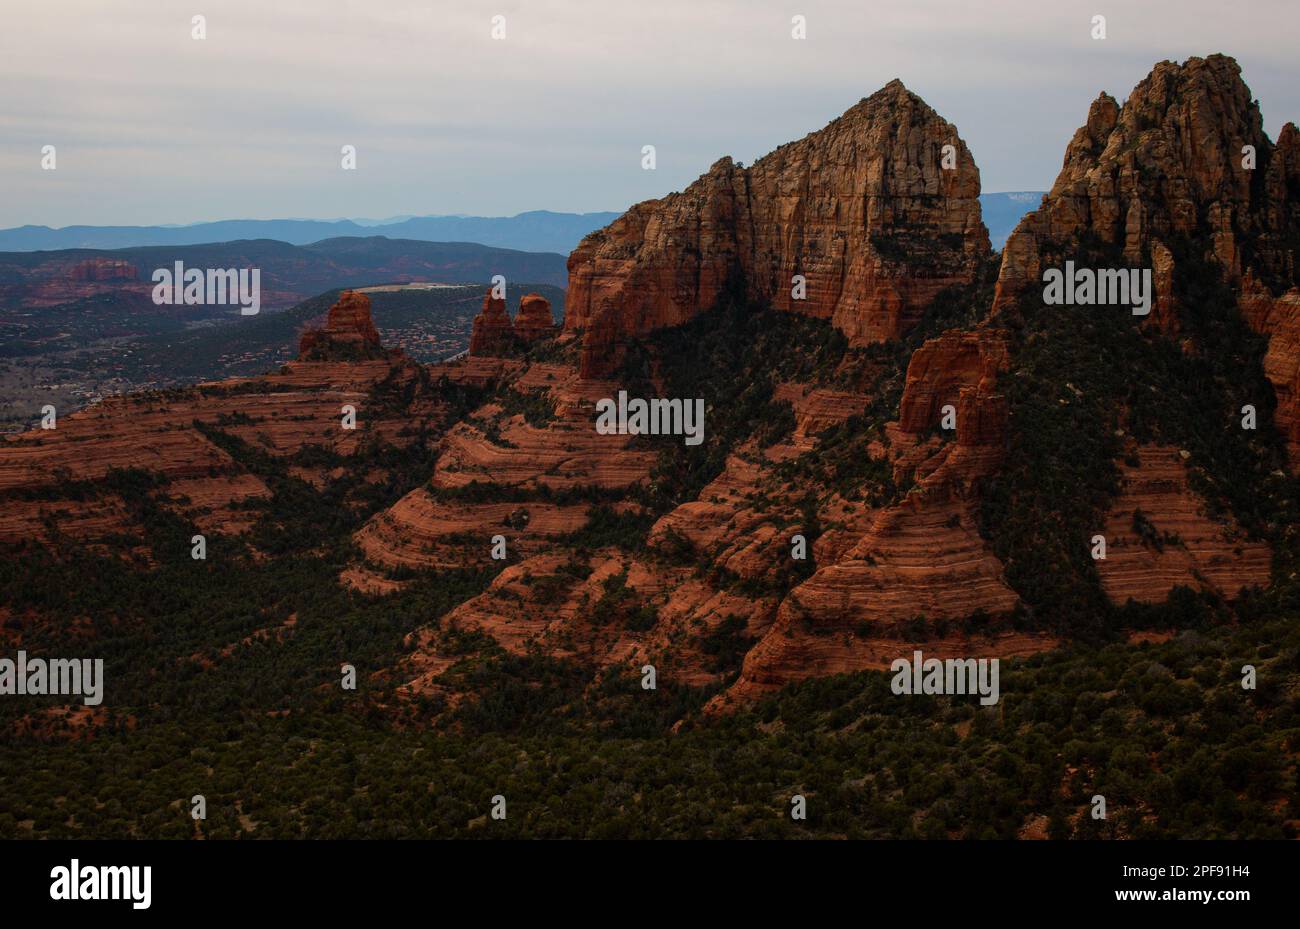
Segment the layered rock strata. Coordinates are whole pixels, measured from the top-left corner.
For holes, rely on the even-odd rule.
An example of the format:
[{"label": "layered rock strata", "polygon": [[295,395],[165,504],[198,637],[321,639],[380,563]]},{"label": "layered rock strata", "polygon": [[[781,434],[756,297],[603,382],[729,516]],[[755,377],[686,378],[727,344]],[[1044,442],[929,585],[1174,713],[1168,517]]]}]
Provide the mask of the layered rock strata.
[{"label": "layered rock strata", "polygon": [[586,330],[580,371],[584,377],[605,377],[616,369],[627,341],[658,328],[678,325],[713,306],[729,290],[755,302],[831,320],[856,346],[896,338],[911,329],[928,303],[944,288],[970,282],[990,245],[979,208],[979,171],[955,128],[896,80],[820,130],[779,148],[746,168],[725,157],[684,191],[634,206],[608,227],[589,235],[570,256],[565,328]]}]

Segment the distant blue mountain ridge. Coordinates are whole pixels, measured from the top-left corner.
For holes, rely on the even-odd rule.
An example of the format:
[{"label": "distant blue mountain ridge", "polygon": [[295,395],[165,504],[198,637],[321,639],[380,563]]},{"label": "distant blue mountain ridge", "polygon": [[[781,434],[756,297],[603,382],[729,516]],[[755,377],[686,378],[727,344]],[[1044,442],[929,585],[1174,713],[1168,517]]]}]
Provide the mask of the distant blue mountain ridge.
[{"label": "distant blue mountain ridge", "polygon": [[332,238],[382,235],[389,238],[433,242],[464,242],[523,251],[568,254],[588,232],[604,227],[621,214],[612,211],[581,214],[534,211],[507,217],[440,216],[397,218],[391,221],[278,219],[270,220],[230,220],[179,226],[71,226],[57,229],[30,225],[0,231],[0,253],[77,248],[112,249],[146,246],[193,245],[267,238],[295,245],[306,245]]},{"label": "distant blue mountain ridge", "polygon": [[[522,251],[569,254],[586,234],[606,226],[621,214],[616,212],[571,213],[532,211],[506,217],[447,216],[395,217],[384,220],[362,219],[320,220],[303,219],[231,220],[184,225],[124,226],[100,226],[82,225],[59,228],[31,225],[0,230],[0,252],[25,252],[76,248],[113,249],[149,246],[195,245],[267,238],[295,245],[306,245],[333,238],[382,235],[389,238],[431,242],[464,242]],[[985,193],[980,197],[984,219],[994,248],[999,250],[1022,215],[1038,205],[1043,192]]]}]

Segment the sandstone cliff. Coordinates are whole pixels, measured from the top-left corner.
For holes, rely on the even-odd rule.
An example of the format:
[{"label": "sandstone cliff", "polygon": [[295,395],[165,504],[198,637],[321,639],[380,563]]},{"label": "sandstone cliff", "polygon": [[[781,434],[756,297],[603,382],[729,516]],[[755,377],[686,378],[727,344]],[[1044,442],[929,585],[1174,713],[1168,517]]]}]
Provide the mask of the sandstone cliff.
[{"label": "sandstone cliff", "polygon": [[490,289],[484,296],[481,312],[473,319],[469,352],[471,356],[489,356],[506,354],[514,345],[512,322],[506,310],[504,298],[494,298]]},{"label": "sandstone cliff", "polygon": [[1270,337],[1264,361],[1264,372],[1273,387],[1277,403],[1273,418],[1276,426],[1286,439],[1292,466],[1300,459],[1300,287],[1293,287],[1277,298],[1248,272],[1242,286],[1240,302],[1245,318],[1254,330]]},{"label": "sandstone cliff", "polygon": [[300,339],[299,358],[305,361],[354,361],[385,358],[387,353],[382,346],[371,316],[371,301],[367,295],[348,290],[341,293],[339,300],[330,308],[325,326],[304,331]]},{"label": "sandstone cliff", "polygon": [[[1004,578],[1003,566],[979,531],[979,480],[995,474],[1006,450],[1008,413],[1006,399],[997,389],[997,377],[1009,364],[1009,350],[1004,333],[984,327],[969,332],[951,331],[925,342],[911,357],[900,404],[900,421],[886,425],[886,443],[873,442],[864,453],[892,463],[896,481],[916,485],[896,503],[875,510],[838,502],[824,508],[824,517],[836,527],[819,538],[815,551],[817,570],[783,599],[771,627],[747,655],[737,685],[710,704],[715,711],[797,679],[883,667],[922,640],[927,654],[1014,656],[1052,647],[1056,640],[1046,635],[1000,633],[975,640],[965,621],[973,615],[997,617],[1008,615],[1020,599]],[[943,439],[943,407],[952,405],[956,428]],[[768,563],[785,555],[779,547],[767,550]]]},{"label": "sandstone cliff", "polygon": [[[117,467],[143,468],[166,479],[156,501],[219,533],[247,530],[281,473],[249,470],[248,462],[282,462],[288,474],[329,492],[368,435],[412,454],[415,477],[347,530],[361,555],[341,573],[342,582],[372,593],[392,593],[424,569],[493,568],[491,537],[506,536],[510,562],[484,590],[439,616],[414,619],[393,679],[401,696],[440,693],[448,670],[464,662],[462,631],[485,632],[508,652],[575,659],[601,671],[653,662],[668,681],[696,686],[740,678],[714,709],[808,677],[881,667],[921,646],[929,657],[1017,656],[1052,647],[1018,554],[986,525],[990,488],[1012,482],[1030,389],[1061,388],[1047,403],[1061,409],[1110,385],[1065,383],[1051,363],[1034,368],[1028,346],[1052,341],[1012,312],[986,319],[987,298],[919,317],[944,287],[987,281],[988,243],[978,212],[978,172],[953,129],[896,81],[825,128],[744,168],[725,158],[684,192],[639,205],[573,252],[566,329],[544,363],[522,350],[557,333],[546,300],[526,294],[514,319],[489,292],[473,325],[470,357],[427,371],[383,351],[364,295],[347,292],[302,340],[302,359],[276,375],[149,398],[119,399],[62,420],[56,434],[30,433],[0,447],[1,540],[115,539],[138,530],[127,498],[108,492],[80,501],[81,482],[109,479]],[[1060,180],[1006,246],[996,300],[1002,310],[1033,285],[1043,266],[1082,242],[1107,244],[1127,260],[1153,264],[1161,290],[1145,346],[1181,330],[1171,285],[1193,245],[1212,257],[1250,326],[1271,338],[1263,367],[1278,396],[1277,422],[1300,442],[1300,290],[1293,287],[1300,134],[1290,125],[1272,146],[1234,63],[1218,57],[1158,66],[1123,107],[1103,94],[1070,144]],[[1099,524],[1077,527],[1080,545],[1094,529],[1110,540],[1109,559],[1087,569],[1099,604],[1161,603],[1178,584],[1230,599],[1270,580],[1272,549],[1199,497],[1201,461],[1151,437],[1126,441],[1116,490],[1100,493]],[[594,404],[624,386],[607,381],[628,341],[690,320],[735,288],[739,297],[775,308],[761,322],[806,325],[781,313],[813,315],[839,328],[854,347],[911,336],[885,349],[845,352],[822,326],[803,342],[756,348],[729,328],[716,329],[718,379],[696,378],[710,413],[704,459],[677,456],[657,437],[601,434],[594,429]],[[650,344],[649,383],[670,384],[686,365]],[[737,382],[758,397],[761,422],[723,410]],[[1063,523],[1059,494],[1027,508],[1031,526]],[[1051,433],[1050,466],[1075,454],[1068,433]],[[703,479],[677,493],[670,468],[700,467]],[[358,405],[362,432],[338,428],[339,405]],[[388,449],[372,466],[381,485],[402,457]],[[1239,170],[1241,145],[1257,145],[1258,173]],[[807,300],[791,300],[792,276],[807,278]],[[808,558],[792,556],[793,535],[807,535]],[[956,167],[942,169],[943,145],[955,145]],[[1071,330],[1076,355],[1096,347]],[[566,348],[581,333],[581,357]]]},{"label": "sandstone cliff", "polygon": [[1193,243],[1215,262],[1225,280],[1235,283],[1252,266],[1275,287],[1295,281],[1295,236],[1299,223],[1300,136],[1289,123],[1274,146],[1263,131],[1261,113],[1234,60],[1220,54],[1179,63],[1161,61],[1121,105],[1105,92],[1091,105],[1086,122],[1069,142],[1060,174],[1039,209],[1027,215],[1007,241],[994,306],[1001,310],[1029,289],[1041,288],[1042,269],[1063,259],[1073,243],[1089,238],[1119,249],[1126,264],[1154,268],[1158,300],[1151,320],[1166,331],[1178,330],[1170,289],[1175,254],[1182,243]]},{"label": "sandstone cliff", "polygon": [[469,355],[477,357],[511,357],[532,344],[555,335],[559,329],[555,325],[549,301],[534,292],[521,298],[518,312],[513,322],[506,311],[504,299],[494,298],[490,289],[485,295],[481,312],[473,319]]},{"label": "sandstone cliff", "polygon": [[1005,441],[1005,404],[996,391],[997,374],[1009,365],[1009,351],[1004,334],[988,329],[973,332],[952,331],[927,341],[913,354],[908,366],[904,392],[900,402],[899,425],[904,432],[920,434],[940,423],[942,408],[950,404],[955,410],[958,442],[968,444],[996,444]]},{"label": "sandstone cliff", "polygon": [[1233,600],[1248,586],[1269,586],[1272,556],[1267,544],[1248,539],[1232,521],[1214,521],[1203,514],[1204,504],[1189,486],[1186,463],[1175,448],[1141,445],[1122,466],[1122,491],[1114,500],[1105,525],[1107,557],[1096,563],[1103,587],[1113,603],[1122,604],[1131,599],[1145,603],[1162,602],[1175,584],[1206,589]]},{"label": "sandstone cliff", "polygon": [[514,331],[517,337],[527,345],[555,335],[557,329],[549,301],[536,293],[530,293],[521,298],[518,312],[513,322]]},{"label": "sandstone cliff", "polygon": [[1244,318],[1257,331],[1272,338],[1264,369],[1279,399],[1274,422],[1287,439],[1294,462],[1300,438],[1300,417],[1297,410],[1296,321],[1297,250],[1300,246],[1300,130],[1287,122],[1275,145],[1263,131],[1261,113],[1234,60],[1221,54],[1179,63],[1160,62],[1121,106],[1104,92],[1092,105],[1087,120],[1068,145],[1061,173],[1040,208],[1023,219],[1005,246],[994,304],[996,313],[1042,285],[1042,270],[1060,262],[1083,241],[1099,242],[1118,250],[1128,266],[1151,267],[1156,294],[1149,323],[1172,336],[1182,330],[1174,286],[1176,254],[1189,252],[1206,261],[1236,294]]},{"label": "sandstone cliff", "polygon": [[[661,327],[677,325],[711,307],[732,285],[753,301],[830,320],[856,345],[896,338],[910,329],[933,296],[947,286],[970,282],[979,259],[989,251],[988,236],[980,217],[978,168],[954,127],[896,80],[817,132],[779,148],[746,169],[725,157],[685,191],[636,205],[607,228],[589,235],[570,256],[565,328],[587,330],[581,369],[584,376],[600,377],[614,371],[627,340]],[[792,299],[792,280],[797,274],[806,278],[806,299]],[[944,169],[944,146],[952,145],[953,168]]]},{"label": "sandstone cliff", "polygon": [[[377,360],[353,364],[294,362],[277,374],[177,389],[166,394],[142,394],[109,399],[87,409],[59,417],[56,430],[35,429],[0,441],[0,541],[19,543],[63,537],[94,543],[105,538],[139,534],[139,522],[107,479],[120,470],[148,471],[159,484],[151,493],[166,506],[193,520],[203,531],[240,534],[259,516],[249,502],[271,495],[266,483],[211,440],[210,431],[215,429],[278,459],[288,460],[308,446],[350,456],[369,438],[402,448],[413,442],[413,426],[437,424],[446,411],[436,401],[419,395],[404,409],[385,408],[369,401],[380,383],[408,383],[419,375],[413,366]],[[328,463],[294,466],[293,475],[321,487],[334,476]],[[340,407],[351,403],[358,411],[356,430],[340,429]],[[98,489],[90,495],[77,488],[88,481]]]}]

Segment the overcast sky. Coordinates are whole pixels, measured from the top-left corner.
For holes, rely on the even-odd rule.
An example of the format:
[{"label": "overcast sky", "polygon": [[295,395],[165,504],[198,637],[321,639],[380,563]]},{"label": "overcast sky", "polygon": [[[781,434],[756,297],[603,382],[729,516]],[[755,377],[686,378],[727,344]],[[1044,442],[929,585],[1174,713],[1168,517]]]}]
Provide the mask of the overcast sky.
[{"label": "overcast sky", "polygon": [[[1046,189],[1059,170],[1065,144],[1103,88],[1122,100],[1156,61],[1222,52],[1238,58],[1274,139],[1283,122],[1300,118],[1300,66],[1295,62],[1300,8],[1298,0],[1141,0],[1002,0],[998,2],[827,0],[452,0],[4,0],[0,8],[0,226],[182,223],[229,218],[340,217],[615,210],[683,187],[726,153],[745,162],[819,127],[896,76],[958,127],[981,168],[984,191]],[[340,147],[357,146],[357,171],[340,169]],[[641,146],[657,146],[658,170],[641,170]],[[1107,40],[1090,39],[1092,15],[1107,16]],[[43,145],[57,147],[57,170],[40,170]],[[791,39],[791,16],[807,18],[807,40]],[[207,40],[190,37],[194,14],[207,16]],[[491,38],[492,16],[505,16],[506,39]]]}]

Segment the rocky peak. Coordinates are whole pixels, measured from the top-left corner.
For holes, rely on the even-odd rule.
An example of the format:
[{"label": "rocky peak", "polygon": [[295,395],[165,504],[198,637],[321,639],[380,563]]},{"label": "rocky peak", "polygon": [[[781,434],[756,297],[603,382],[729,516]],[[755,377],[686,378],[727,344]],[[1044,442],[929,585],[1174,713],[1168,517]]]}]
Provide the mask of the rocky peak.
[{"label": "rocky peak", "polygon": [[557,328],[554,322],[550,302],[537,293],[530,293],[521,298],[518,312],[514,320],[513,327],[516,336],[527,344],[553,336]]},{"label": "rocky peak", "polygon": [[[1166,331],[1178,329],[1170,292],[1177,243],[1198,242],[1230,282],[1237,282],[1250,262],[1273,279],[1294,278],[1294,255],[1283,243],[1296,227],[1294,178],[1300,141],[1292,127],[1273,146],[1263,131],[1261,114],[1234,60],[1219,54],[1182,63],[1160,62],[1120,106],[1105,93],[1092,104],[1086,124],[1076,132],[1068,147],[1061,172],[1039,210],[1027,215],[1006,243],[994,309],[1002,309],[1040,281],[1043,268],[1062,259],[1072,244],[1088,238],[1117,248],[1128,265],[1154,267],[1158,302],[1153,321]],[[1254,147],[1256,165],[1253,170],[1244,166],[1244,146]]]},{"label": "rocky peak", "polygon": [[[979,213],[979,171],[955,128],[895,79],[819,131],[778,148],[746,169],[723,157],[684,191],[635,205],[611,225],[588,236],[570,256],[565,328],[586,330],[581,367],[585,377],[602,377],[617,368],[626,341],[659,328],[680,324],[715,305],[728,289],[755,302],[831,320],[856,346],[895,338],[910,330],[934,295],[947,286],[969,282],[990,244]],[[795,275],[803,276],[806,290],[802,300],[793,293]],[[952,145],[953,168],[942,168],[945,145]]]},{"label": "rocky peak", "polygon": [[529,344],[554,335],[557,330],[548,300],[534,292],[521,297],[518,313],[513,322],[507,312],[504,298],[493,298],[490,288],[484,297],[481,313],[473,320],[469,354],[475,356],[513,357]]},{"label": "rocky peak", "polygon": [[299,360],[322,361],[349,361],[384,358],[388,354],[383,348],[371,316],[371,301],[367,295],[349,290],[343,292],[329,311],[326,323],[323,327],[306,329],[300,337]]},{"label": "rocky peak", "polygon": [[[1274,421],[1288,439],[1293,461],[1300,453],[1300,371],[1292,361],[1300,341],[1300,292],[1297,288],[1296,252],[1300,246],[1300,130],[1288,122],[1274,144],[1264,133],[1260,111],[1233,58],[1213,55],[1183,63],[1159,62],[1120,107],[1105,93],[1092,105],[1086,125],[1077,131],[1067,150],[1062,171],[1040,208],[1023,219],[1005,246],[994,303],[995,313],[1041,285],[1043,269],[1058,265],[1083,243],[1109,245],[1128,266],[1150,267],[1156,295],[1149,324],[1171,336],[1183,329],[1174,292],[1177,253],[1207,259],[1236,294],[1243,320],[1270,340],[1264,367],[1279,399]],[[1255,167],[1248,167],[1252,147]]]},{"label": "rocky peak", "polygon": [[481,311],[473,320],[469,352],[472,356],[495,355],[507,351],[513,343],[513,332],[511,320],[506,310],[504,298],[494,298],[490,288],[483,298]]}]

